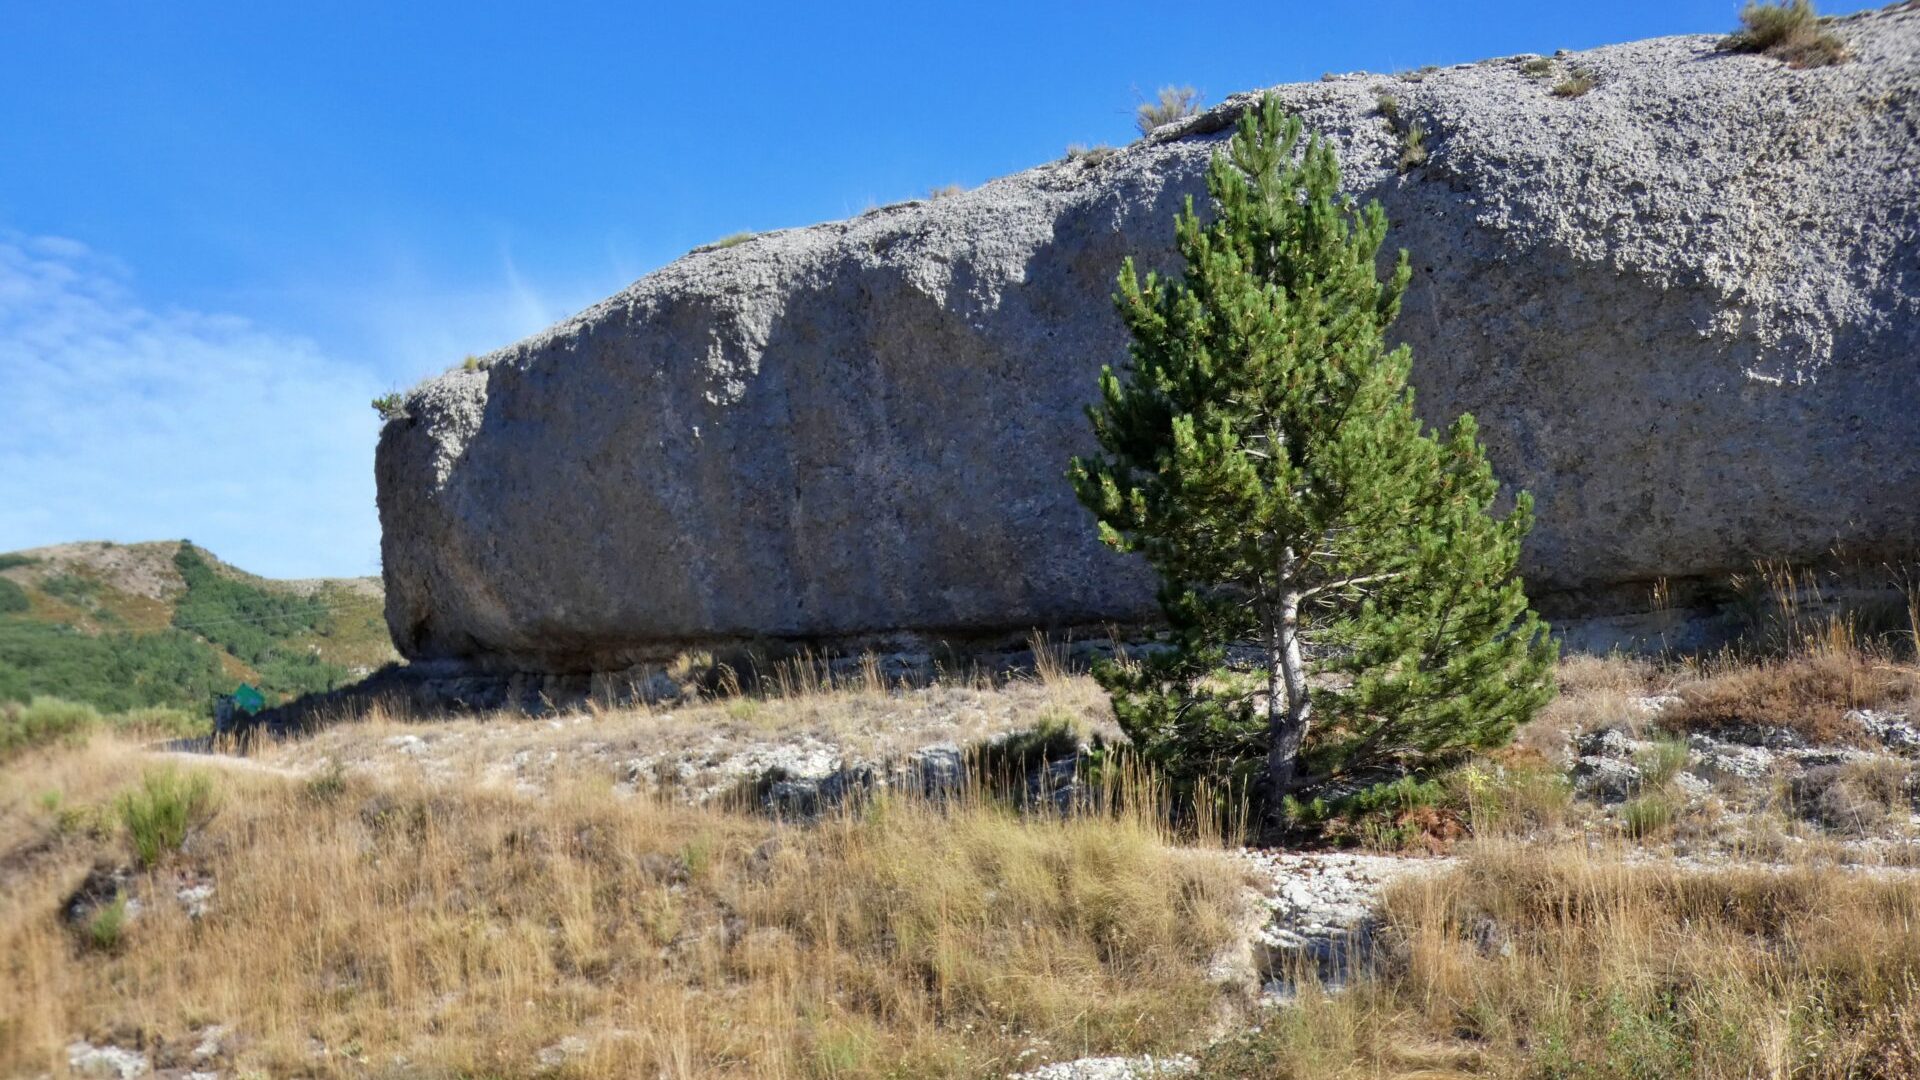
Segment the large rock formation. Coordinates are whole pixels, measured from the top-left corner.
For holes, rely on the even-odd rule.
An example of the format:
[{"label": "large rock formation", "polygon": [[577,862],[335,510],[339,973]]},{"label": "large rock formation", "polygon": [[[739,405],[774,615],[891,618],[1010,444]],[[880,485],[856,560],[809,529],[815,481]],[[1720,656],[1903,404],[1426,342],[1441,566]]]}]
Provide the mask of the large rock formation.
[{"label": "large rock formation", "polygon": [[[380,439],[378,467],[389,624],[403,654],[547,671],[615,668],[683,644],[755,638],[842,639],[904,631],[950,635],[1150,617],[1152,584],[1139,566],[1104,551],[1062,477],[1068,456],[1090,447],[1083,411],[1100,365],[1124,359],[1125,337],[1108,298],[1123,255],[1169,265],[1172,220],[1245,97],[1100,159],[1062,160],[958,194],[695,252],[557,327],[414,389]],[[1841,66],[1796,71],[1767,56],[1725,54],[1711,37],[1669,37],[1558,57],[1543,75],[1518,56],[1403,77],[1359,74],[1278,89],[1290,107],[1337,144],[1352,192],[1382,201],[1416,271],[1397,330],[1413,347],[1421,413],[1434,423],[1473,411],[1502,479],[1535,492],[1541,513],[1524,562],[1530,586],[1550,607],[1598,609],[1656,579],[1710,579],[1760,558],[1905,558],[1920,549],[1920,10],[1887,11],[1836,21],[1855,58]],[[1382,94],[1427,131],[1425,164],[1401,171],[1402,135],[1381,112]],[[1557,97],[1550,88],[1578,67],[1596,78],[1585,96]]]}]

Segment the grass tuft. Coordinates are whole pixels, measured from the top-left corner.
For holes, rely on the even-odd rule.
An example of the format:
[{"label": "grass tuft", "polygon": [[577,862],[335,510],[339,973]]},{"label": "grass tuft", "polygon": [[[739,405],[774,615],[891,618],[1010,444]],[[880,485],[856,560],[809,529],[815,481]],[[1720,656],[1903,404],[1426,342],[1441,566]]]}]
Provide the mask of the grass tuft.
[{"label": "grass tuft", "polygon": [[1427,163],[1430,155],[1425,143],[1426,131],[1419,121],[1410,123],[1401,136],[1401,146],[1398,162],[1399,171],[1404,173]]},{"label": "grass tuft", "polygon": [[1778,2],[1750,2],[1741,9],[1739,17],[1743,28],[1722,39],[1720,47],[1735,52],[1762,53],[1780,59],[1795,68],[1820,67],[1839,63],[1846,59],[1845,43],[1824,25],[1810,0],[1782,0]]},{"label": "grass tuft", "polygon": [[1621,805],[1620,812],[1621,824],[1628,838],[1637,841],[1652,839],[1665,834],[1670,830],[1678,816],[1680,808],[1678,799],[1669,791],[1659,790],[1642,794]]},{"label": "grass tuft", "polygon": [[1198,113],[1201,96],[1192,86],[1179,87],[1167,86],[1159,90],[1155,101],[1143,103],[1136,109],[1136,125],[1140,134],[1144,136],[1163,126]]},{"label": "grass tuft", "polygon": [[158,769],[146,772],[139,788],[121,797],[118,803],[120,817],[141,866],[153,866],[168,855],[181,849],[192,830],[204,823],[211,813],[213,791],[210,779],[203,773],[182,774],[171,769]]},{"label": "grass tuft", "polygon": [[83,938],[89,947],[99,952],[112,953],[119,951],[123,943],[124,932],[128,917],[128,904],[125,895],[116,895],[112,901],[97,908],[88,918],[82,930]]},{"label": "grass tuft", "polygon": [[1068,146],[1066,153],[1066,160],[1092,168],[1112,158],[1118,152],[1113,148],[1104,144],[1087,145],[1076,143]]},{"label": "grass tuft", "polygon": [[1563,98],[1578,98],[1590,92],[1597,84],[1596,76],[1589,68],[1575,68],[1567,77],[1552,87],[1551,93],[1555,96]]}]

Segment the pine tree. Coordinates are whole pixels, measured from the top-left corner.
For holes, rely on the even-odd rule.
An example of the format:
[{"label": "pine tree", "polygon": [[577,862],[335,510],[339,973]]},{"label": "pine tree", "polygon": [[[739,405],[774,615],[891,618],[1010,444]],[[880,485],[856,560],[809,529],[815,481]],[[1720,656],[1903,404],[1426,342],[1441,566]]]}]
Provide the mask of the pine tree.
[{"label": "pine tree", "polygon": [[1249,783],[1277,808],[1283,798],[1336,781],[1349,788],[1502,742],[1549,698],[1556,647],[1529,606],[1515,566],[1533,514],[1525,492],[1503,519],[1493,516],[1498,485],[1466,414],[1443,433],[1428,432],[1415,415],[1408,348],[1385,343],[1410,274],[1405,251],[1383,281],[1376,263],[1388,223],[1378,202],[1360,208],[1340,193],[1336,153],[1316,136],[1301,151],[1302,127],[1272,95],[1247,113],[1206,176],[1215,214],[1204,224],[1189,199],[1175,226],[1184,278],[1140,277],[1130,259],[1121,271],[1116,305],[1132,336],[1127,377],[1103,369],[1100,402],[1088,410],[1103,455],[1073,460],[1070,477],[1109,545],[1141,554],[1161,577],[1160,604],[1170,631],[1165,647],[1098,672],[1134,745],[1177,775]]}]

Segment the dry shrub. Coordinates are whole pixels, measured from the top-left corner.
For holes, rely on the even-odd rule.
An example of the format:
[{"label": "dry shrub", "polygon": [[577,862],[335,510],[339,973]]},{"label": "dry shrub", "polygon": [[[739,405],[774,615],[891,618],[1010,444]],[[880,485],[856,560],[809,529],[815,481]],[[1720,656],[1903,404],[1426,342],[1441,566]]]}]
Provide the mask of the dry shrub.
[{"label": "dry shrub", "polygon": [[1616,653],[1604,656],[1577,654],[1563,656],[1556,670],[1556,677],[1561,695],[1573,695],[1596,691],[1609,691],[1624,695],[1644,694],[1656,675],[1652,664],[1641,658],[1624,656]]},{"label": "dry shrub", "polygon": [[1583,693],[1563,693],[1545,706],[1536,717],[1517,732],[1513,745],[1519,750],[1548,762],[1563,765],[1569,764],[1572,740],[1578,734],[1617,730],[1638,739],[1644,732],[1650,714],[1635,703],[1632,696],[1612,690],[1597,690]]},{"label": "dry shrub", "polygon": [[1090,145],[1078,143],[1068,145],[1065,157],[1065,161],[1078,163],[1087,168],[1093,168],[1114,157],[1118,153],[1115,149],[1105,144]]},{"label": "dry shrub", "polygon": [[[526,1075],[540,1070],[539,1053],[572,1036],[585,1040],[565,1061],[566,1076],[990,1075],[1049,1057],[1170,1050],[1212,1020],[1223,1001],[1207,964],[1232,936],[1245,888],[1239,871],[1215,854],[1171,848],[1144,818],[1021,818],[989,805],[875,801],[809,827],[614,794],[605,782],[561,784],[543,798],[332,774],[307,783],[235,768],[223,781],[222,810],[172,863],[133,875],[130,893],[145,900],[111,952],[77,950],[59,915],[62,899],[99,859],[132,862],[119,837],[50,841],[34,789],[61,785],[67,799],[110,801],[128,774],[128,751],[99,746],[46,759],[37,774],[0,773],[0,814],[22,846],[0,860],[13,867],[0,900],[0,1074],[59,1071],[64,1047],[76,1035],[138,1040],[162,1068],[182,1066],[199,1024],[231,1025],[238,1056],[222,1070],[277,1075]],[[209,914],[196,922],[169,899],[176,874],[190,871],[217,884]],[[50,852],[27,866],[18,850]]]},{"label": "dry shrub", "polygon": [[1516,734],[1515,745],[1520,751],[1549,763],[1565,764],[1572,735],[1609,730],[1619,730],[1638,737],[1649,714],[1632,699],[1647,694],[1656,671],[1646,660],[1613,654],[1605,656],[1570,654],[1562,657],[1556,669],[1558,695]]},{"label": "dry shrub", "polygon": [[1740,11],[1741,29],[1723,39],[1720,47],[1733,51],[1766,53],[1797,68],[1825,66],[1841,62],[1846,56],[1844,42],[1824,26],[1810,0],[1785,0],[1781,2],[1749,2]]},{"label": "dry shrub", "polygon": [[1920,1012],[1920,890],[1911,879],[1810,869],[1698,871],[1626,862],[1623,852],[1499,844],[1479,847],[1455,872],[1408,879],[1387,892],[1375,970],[1340,996],[1308,995],[1295,1009],[1274,1015],[1261,1032],[1217,1049],[1202,1075],[1352,1077],[1456,1074],[1593,1078],[1912,1077],[1920,1062],[1912,1017]]},{"label": "dry shrub", "polygon": [[1829,829],[1855,836],[1870,835],[1896,814],[1902,821],[1920,799],[1920,774],[1907,762],[1889,758],[1875,758],[1839,765],[1814,768],[1794,778],[1790,788],[1793,804],[1801,815]]},{"label": "dry shrub", "polygon": [[1784,658],[1742,662],[1724,661],[1703,666],[1694,678],[1678,686],[1679,704],[1660,714],[1661,724],[1678,733],[1718,732],[1749,727],[1782,727],[1815,744],[1855,743],[1864,736],[1857,725],[1845,719],[1848,710],[1879,707],[1911,698],[1920,688],[1914,669],[1850,648],[1834,648]]},{"label": "dry shrub", "polygon": [[1139,104],[1136,111],[1136,125],[1141,135],[1148,135],[1158,128],[1198,113],[1201,97],[1197,90],[1190,86],[1182,87],[1166,86],[1158,90],[1156,101]]},{"label": "dry shrub", "polygon": [[1577,98],[1583,96],[1592,90],[1598,82],[1592,70],[1576,67],[1567,77],[1553,86],[1550,92],[1555,96],[1565,98]]}]

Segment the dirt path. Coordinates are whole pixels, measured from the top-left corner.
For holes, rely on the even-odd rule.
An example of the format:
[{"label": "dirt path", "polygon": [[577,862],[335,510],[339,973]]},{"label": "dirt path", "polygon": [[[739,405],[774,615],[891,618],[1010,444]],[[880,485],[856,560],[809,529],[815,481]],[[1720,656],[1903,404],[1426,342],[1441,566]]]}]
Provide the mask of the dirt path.
[{"label": "dirt path", "polygon": [[254,758],[219,752],[206,748],[204,740],[175,740],[170,742],[151,744],[143,749],[147,757],[156,761],[180,766],[209,767],[235,772],[275,776],[288,779],[304,779],[308,774],[303,770],[273,764]]}]

